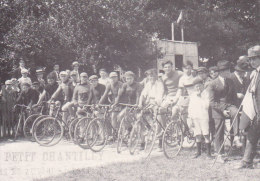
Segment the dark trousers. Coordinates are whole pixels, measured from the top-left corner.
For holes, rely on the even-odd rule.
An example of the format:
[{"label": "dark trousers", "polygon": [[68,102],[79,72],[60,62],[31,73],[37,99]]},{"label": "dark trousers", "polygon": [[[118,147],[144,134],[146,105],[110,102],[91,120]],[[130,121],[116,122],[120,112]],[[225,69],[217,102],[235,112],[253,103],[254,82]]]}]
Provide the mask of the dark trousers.
[{"label": "dark trousers", "polygon": [[[233,120],[234,121],[233,128],[232,126],[231,134],[235,135],[234,136],[238,135],[239,131],[239,116],[237,116],[235,115],[237,114],[238,110],[237,107],[234,106],[234,105],[230,105],[232,106],[227,107],[228,112],[229,111],[231,123],[230,123],[231,125]],[[236,120],[235,118],[234,120],[235,117],[236,116]]]},{"label": "dark trousers", "polygon": [[218,153],[220,151],[220,154],[223,154],[224,152],[224,147],[220,150],[222,144],[223,144],[224,140],[224,131],[225,119],[223,118],[213,118],[213,122],[212,122],[214,126],[214,144],[215,152]]},{"label": "dark trousers", "polygon": [[257,144],[260,138],[260,122],[256,123],[255,121],[254,124],[250,125],[249,129],[248,127],[247,141],[245,150],[243,158],[243,161],[248,163],[252,163],[254,158],[256,154],[256,152]]}]

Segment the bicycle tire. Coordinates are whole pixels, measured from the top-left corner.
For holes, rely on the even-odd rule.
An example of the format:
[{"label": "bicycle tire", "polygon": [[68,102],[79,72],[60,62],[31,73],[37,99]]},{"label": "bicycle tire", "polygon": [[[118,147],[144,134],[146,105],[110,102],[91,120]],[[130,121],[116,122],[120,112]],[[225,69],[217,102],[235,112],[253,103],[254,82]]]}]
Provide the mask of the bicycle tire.
[{"label": "bicycle tire", "polygon": [[69,132],[70,140],[74,142],[75,144],[76,142],[74,139],[74,135],[75,127],[77,123],[79,120],[79,118],[76,118],[70,122],[69,127]]},{"label": "bicycle tire", "polygon": [[129,146],[128,144],[130,154],[133,155],[135,152],[138,145],[140,139],[141,127],[141,123],[142,122],[138,121],[133,125],[133,127],[131,131],[129,141]]},{"label": "bicycle tire", "polygon": [[[35,126],[34,131],[34,135],[36,142],[42,146],[48,147],[53,146],[57,144],[61,141],[62,138],[64,133],[64,129],[60,121],[52,117],[46,117],[48,118],[44,118],[39,121],[38,122]],[[42,137],[40,137],[41,139],[38,138],[37,133],[41,133],[41,128],[45,130],[44,131],[46,131],[46,129],[51,130],[52,128],[53,132],[53,135],[50,140],[49,140],[46,142],[45,143]],[[56,133],[58,133],[58,138],[54,141]],[[45,133],[44,135],[45,137],[49,135],[46,135],[46,132],[44,132]],[[58,129],[56,128],[59,127]]]},{"label": "bicycle tire", "polygon": [[30,141],[34,141],[33,136],[32,127],[35,120],[40,116],[42,115],[40,114],[33,114],[31,115],[25,120],[23,128],[23,132],[26,139]]},{"label": "bicycle tire", "polygon": [[[89,148],[84,137],[81,136],[81,132],[82,133],[86,132],[87,127],[91,120],[92,119],[88,117],[84,117],[80,119],[79,119],[75,126],[74,131],[74,136],[73,140],[75,144],[76,144],[82,148],[85,149],[89,149]],[[83,129],[82,127],[83,124]]]},{"label": "bicycle tire", "polygon": [[120,123],[119,130],[118,129],[118,134],[117,149],[117,153],[119,153],[119,155],[122,151],[122,147],[123,141],[125,138],[125,134],[126,130],[125,125],[125,119],[124,117]]},{"label": "bicycle tire", "polygon": [[[183,132],[180,126],[177,121],[172,121],[172,122],[168,124],[164,132],[162,141],[163,143],[163,150],[164,154],[168,159],[172,159],[178,155],[182,148],[183,140]],[[174,147],[177,145],[177,148]],[[175,135],[176,133],[176,137]]]},{"label": "bicycle tire", "polygon": [[157,134],[158,130],[158,126],[157,122],[154,122],[150,130],[149,130],[147,135],[145,139],[145,151],[144,149],[146,156],[147,159],[151,154],[152,150],[153,150]]},{"label": "bicycle tire", "polygon": [[[86,135],[89,136],[93,135],[94,139],[91,137],[87,138],[87,143],[90,149],[94,152],[99,152],[106,146],[108,138],[107,129],[104,123],[106,123],[100,118],[95,118],[88,124],[86,132]],[[100,140],[97,139],[100,138]]]}]

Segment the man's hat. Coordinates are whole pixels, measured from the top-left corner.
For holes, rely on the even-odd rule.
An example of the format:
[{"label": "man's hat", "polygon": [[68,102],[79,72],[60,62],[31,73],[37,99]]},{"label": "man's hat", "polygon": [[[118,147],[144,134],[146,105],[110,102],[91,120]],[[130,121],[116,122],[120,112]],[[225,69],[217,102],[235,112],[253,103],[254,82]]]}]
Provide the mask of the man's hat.
[{"label": "man's hat", "polygon": [[73,75],[77,75],[77,72],[75,71],[71,71],[70,73],[71,77]]},{"label": "man's hat", "polygon": [[96,75],[91,75],[89,78],[89,80],[98,80],[98,76]]},{"label": "man's hat", "polygon": [[199,67],[195,70],[199,73],[200,72],[204,73],[208,73],[208,69],[205,67]]},{"label": "man's hat", "polygon": [[132,71],[128,71],[126,72],[125,72],[124,76],[127,77],[135,77],[135,75]]},{"label": "man's hat", "polygon": [[79,64],[79,62],[78,61],[74,61],[72,64],[72,66],[80,65]]},{"label": "man's hat", "polygon": [[248,56],[249,58],[253,57],[260,56],[260,45],[256,45],[248,49]]},{"label": "man's hat", "polygon": [[217,72],[218,71],[218,67],[217,66],[213,66],[209,68],[209,71],[212,71]]},{"label": "man's hat", "polygon": [[230,69],[230,62],[226,60],[222,60],[218,62],[217,65],[219,71],[222,70]]},{"label": "man's hat", "polygon": [[37,81],[36,81],[32,83],[33,87],[35,85],[39,85],[41,84]]},{"label": "man's hat", "polygon": [[41,74],[45,72],[45,68],[40,68],[36,69],[36,74]]},{"label": "man's hat", "polygon": [[243,62],[239,63],[235,66],[234,70],[235,69],[237,71],[245,72],[249,70],[249,64],[245,62],[241,63]]},{"label": "man's hat", "polygon": [[111,72],[109,75],[110,79],[112,77],[118,77],[118,74],[115,72]]},{"label": "man's hat", "polygon": [[25,86],[30,87],[31,85],[29,83],[25,82],[21,84],[23,85],[21,86]]},{"label": "man's hat", "polygon": [[82,72],[80,75],[80,77],[88,77],[88,74],[86,72]]},{"label": "man's hat", "polygon": [[28,74],[30,72],[26,69],[22,69],[21,72],[21,74]]},{"label": "man's hat", "polygon": [[67,75],[69,74],[65,71],[61,71],[59,75],[61,76],[62,75]]},{"label": "man's hat", "polygon": [[12,81],[10,80],[6,80],[5,83],[5,85],[12,85]]},{"label": "man's hat", "polygon": [[242,57],[241,55],[237,61],[237,64],[242,63],[248,63],[249,62],[249,58],[245,55],[242,55]]}]

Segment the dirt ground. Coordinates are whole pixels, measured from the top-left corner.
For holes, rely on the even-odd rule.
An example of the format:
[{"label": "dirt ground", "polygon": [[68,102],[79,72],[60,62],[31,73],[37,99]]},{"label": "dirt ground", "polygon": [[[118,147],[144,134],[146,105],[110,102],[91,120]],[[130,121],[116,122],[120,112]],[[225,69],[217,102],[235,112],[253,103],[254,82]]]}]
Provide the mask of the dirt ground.
[{"label": "dirt ground", "polygon": [[259,180],[260,174],[260,162],[259,158],[254,161],[258,164],[255,169],[247,169],[237,170],[233,167],[239,163],[240,155],[230,156],[225,164],[216,163],[212,169],[211,167],[213,160],[206,159],[205,154],[200,158],[196,159],[190,158],[196,150],[186,149],[181,152],[179,156],[171,160],[166,159],[163,154],[156,149],[153,152],[151,157],[147,160],[144,159],[144,155],[140,152],[131,156],[127,150],[119,154],[116,151],[116,144],[108,145],[101,153],[94,153],[89,150],[84,150],[70,142],[64,141],[53,147],[44,147],[40,146],[36,143],[25,141],[19,141],[15,142],[9,141],[0,142],[0,181],[23,180],[43,180],[41,181],[52,180],[56,181],[63,180],[89,180],[128,181],[143,181],[187,180],[246,180]]}]

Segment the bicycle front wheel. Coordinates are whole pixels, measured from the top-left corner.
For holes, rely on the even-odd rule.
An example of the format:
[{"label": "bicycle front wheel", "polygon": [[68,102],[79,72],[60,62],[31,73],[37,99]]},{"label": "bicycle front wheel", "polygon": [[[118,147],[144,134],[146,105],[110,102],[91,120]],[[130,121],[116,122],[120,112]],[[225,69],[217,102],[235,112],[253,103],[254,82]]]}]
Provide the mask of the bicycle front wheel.
[{"label": "bicycle front wheel", "polygon": [[169,159],[171,159],[177,156],[182,148],[183,142],[183,134],[182,130],[180,126],[177,121],[172,121],[172,122],[168,124],[164,132],[163,137],[163,147],[164,155]]},{"label": "bicycle front wheel", "polygon": [[78,121],[75,125],[74,131],[74,135],[73,142],[78,145],[82,148],[85,149],[89,149],[89,147],[87,143],[85,134],[86,134],[87,127],[91,120],[91,118],[85,117],[78,120]]},{"label": "bicycle front wheel", "polygon": [[52,117],[42,118],[35,126],[34,131],[34,137],[37,143],[38,143],[42,146],[47,146],[45,147],[53,146],[60,142],[60,141],[62,138],[64,131],[64,129],[60,121],[59,121]]},{"label": "bicycle front wheel", "polygon": [[97,152],[101,151],[105,146],[107,142],[108,135],[107,133],[107,129],[104,123],[104,120],[103,120],[99,118],[94,118],[89,124],[87,128],[85,136],[86,136],[87,143],[89,147],[92,151]]},{"label": "bicycle front wheel", "polygon": [[40,114],[35,114],[31,115],[25,120],[23,128],[23,131],[25,138],[31,141],[34,141],[32,130],[33,124],[36,119],[40,116],[42,115]]},{"label": "bicycle front wheel", "polygon": [[141,122],[139,121],[134,124],[130,134],[129,143],[129,151],[132,156],[135,152],[140,140],[141,136]]},{"label": "bicycle front wheel", "polygon": [[145,137],[145,155],[146,153],[148,158],[149,157],[154,147],[155,142],[158,130],[158,126],[157,122],[154,122],[151,127],[148,131],[147,135],[143,136]]},{"label": "bicycle front wheel", "polygon": [[124,142],[127,147],[128,137],[129,139],[129,134],[127,134],[125,119],[124,117],[120,123],[119,129],[118,132],[118,136],[117,149],[117,153],[121,153],[122,151],[122,146]]}]

